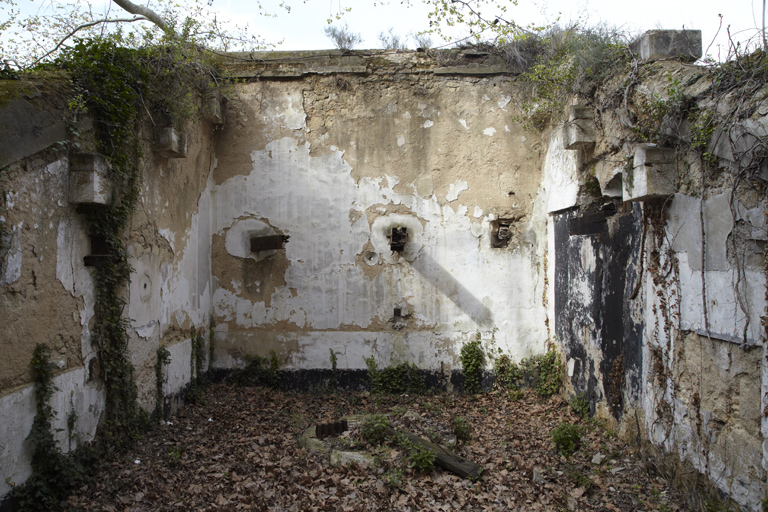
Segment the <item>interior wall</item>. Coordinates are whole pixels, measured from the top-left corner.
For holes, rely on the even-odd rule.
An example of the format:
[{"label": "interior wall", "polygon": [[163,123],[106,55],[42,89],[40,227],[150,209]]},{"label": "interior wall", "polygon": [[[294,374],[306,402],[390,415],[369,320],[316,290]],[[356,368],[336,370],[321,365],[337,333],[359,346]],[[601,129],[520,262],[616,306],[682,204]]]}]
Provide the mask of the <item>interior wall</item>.
[{"label": "interior wall", "polygon": [[[507,78],[437,77],[431,74],[359,76],[317,76],[294,82],[258,81],[238,86],[226,106],[227,127],[216,138],[213,239],[214,307],[216,317],[215,366],[242,366],[246,354],[265,356],[273,348],[286,369],[330,368],[329,348],[338,355],[339,369],[365,369],[365,358],[373,356],[380,365],[410,361],[425,369],[456,369],[461,344],[478,334],[517,359],[541,352],[547,339],[542,302],[546,238],[537,232],[533,213],[543,153],[542,139],[516,122],[516,86]],[[249,238],[277,234],[291,237],[283,250],[251,252]],[[493,228],[499,217],[510,226],[510,239],[505,247],[492,248]],[[402,252],[391,251],[389,236],[393,227],[406,227],[409,238]]]}]

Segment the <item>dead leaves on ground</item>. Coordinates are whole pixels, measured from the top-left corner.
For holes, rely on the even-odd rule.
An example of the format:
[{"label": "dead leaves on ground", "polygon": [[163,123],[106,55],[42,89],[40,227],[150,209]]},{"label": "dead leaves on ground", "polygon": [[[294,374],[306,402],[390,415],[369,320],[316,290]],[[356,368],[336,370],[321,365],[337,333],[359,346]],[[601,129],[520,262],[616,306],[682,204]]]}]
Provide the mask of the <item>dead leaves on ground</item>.
[{"label": "dead leaves on ground", "polygon": [[[502,393],[479,395],[382,396],[362,394],[300,394],[218,384],[207,389],[202,405],[188,405],[177,417],[146,435],[134,449],[116,461],[103,464],[96,481],[70,498],[67,506],[72,510],[122,512],[189,510],[212,511],[264,510],[317,511],[400,510],[404,511],[493,510],[592,510],[597,511],[684,510],[683,502],[664,480],[649,476],[624,444],[595,426],[587,426],[581,448],[568,460],[555,452],[550,430],[563,422],[581,422],[558,396],[544,402],[528,391],[517,401]],[[298,437],[307,426],[361,413],[388,414],[392,421],[424,437],[450,438],[453,417],[464,416],[471,425],[471,440],[454,448],[458,454],[485,467],[483,477],[475,483],[437,469],[423,476],[404,468],[400,479],[391,478],[396,466],[386,463],[400,455],[395,449],[385,455],[384,463],[374,467],[331,467],[328,456],[299,448]]]}]

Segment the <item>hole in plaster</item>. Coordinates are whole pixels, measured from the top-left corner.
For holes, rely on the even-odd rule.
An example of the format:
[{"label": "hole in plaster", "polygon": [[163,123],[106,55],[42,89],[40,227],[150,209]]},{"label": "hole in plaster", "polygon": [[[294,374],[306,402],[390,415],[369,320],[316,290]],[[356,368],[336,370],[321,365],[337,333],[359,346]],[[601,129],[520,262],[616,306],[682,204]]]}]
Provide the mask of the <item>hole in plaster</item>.
[{"label": "hole in plaster", "polygon": [[396,320],[402,317],[402,309],[399,307],[395,307],[393,312],[395,320]]},{"label": "hole in plaster", "polygon": [[251,252],[257,252],[273,250],[280,250],[284,248],[284,244],[288,242],[290,237],[287,235],[272,235],[268,236],[251,237],[250,241],[250,248]]},{"label": "hole in plaster", "polygon": [[379,256],[376,252],[370,251],[369,251],[365,253],[364,257],[364,261],[369,265],[376,265],[379,261]]},{"label": "hole in plaster", "polygon": [[406,227],[393,227],[391,232],[390,239],[390,249],[394,252],[403,252],[408,236]]},{"label": "hole in plaster", "polygon": [[511,234],[510,227],[512,223],[511,219],[499,218],[491,222],[492,229],[491,238],[491,248],[500,248],[504,247],[508,244]]},{"label": "hole in plaster", "polygon": [[510,197],[516,194],[515,193],[514,191],[509,191],[508,193],[508,197],[509,195]]}]

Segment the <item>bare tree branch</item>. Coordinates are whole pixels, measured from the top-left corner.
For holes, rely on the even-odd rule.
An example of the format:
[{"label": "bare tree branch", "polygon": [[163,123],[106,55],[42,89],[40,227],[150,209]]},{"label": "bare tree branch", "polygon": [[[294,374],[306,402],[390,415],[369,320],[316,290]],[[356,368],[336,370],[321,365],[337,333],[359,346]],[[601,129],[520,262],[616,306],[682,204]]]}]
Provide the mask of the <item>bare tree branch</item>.
[{"label": "bare tree branch", "polygon": [[149,8],[137,5],[128,0],[111,0],[116,4],[131,14],[142,16],[156,25],[166,32],[173,33],[173,31],[159,15]]},{"label": "bare tree branch", "polygon": [[126,22],[145,21],[149,19],[141,16],[140,17],[120,19],[105,19],[93,21],[77,26],[58,42],[56,46],[45,54],[37,59],[26,67],[30,68],[34,66],[50,55],[56,52],[63,44],[67,40],[81,30],[88,27],[104,23],[117,23]]}]

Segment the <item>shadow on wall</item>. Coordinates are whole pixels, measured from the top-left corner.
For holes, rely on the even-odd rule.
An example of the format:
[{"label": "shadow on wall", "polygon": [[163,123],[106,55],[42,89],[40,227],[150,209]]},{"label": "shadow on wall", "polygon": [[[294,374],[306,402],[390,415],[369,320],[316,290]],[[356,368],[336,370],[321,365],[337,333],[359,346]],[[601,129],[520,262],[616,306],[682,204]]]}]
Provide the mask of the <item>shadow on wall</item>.
[{"label": "shadow on wall", "polygon": [[440,291],[475,322],[479,328],[486,329],[494,328],[492,312],[465,287],[430,256],[422,252],[411,265],[418,273]]}]

